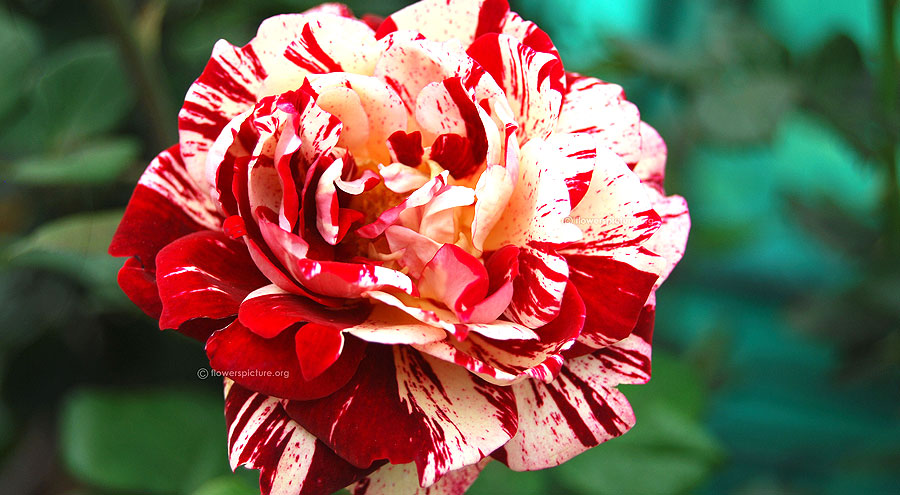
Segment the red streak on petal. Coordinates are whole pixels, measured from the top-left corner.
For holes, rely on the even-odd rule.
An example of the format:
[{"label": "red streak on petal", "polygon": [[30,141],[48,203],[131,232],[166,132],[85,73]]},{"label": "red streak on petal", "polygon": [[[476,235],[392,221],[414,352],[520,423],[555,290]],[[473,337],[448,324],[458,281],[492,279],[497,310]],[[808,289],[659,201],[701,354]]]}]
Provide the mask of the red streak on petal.
[{"label": "red streak on petal", "polygon": [[246,235],[247,235],[246,227],[243,219],[239,215],[234,215],[229,217],[224,221],[223,228],[224,233],[233,239],[237,239]]},{"label": "red streak on petal", "polygon": [[375,39],[379,40],[393,32],[397,31],[398,28],[394,20],[390,16],[381,23],[375,34]]},{"label": "red streak on petal", "polygon": [[500,32],[506,16],[510,8],[507,0],[485,0],[481,7],[479,14],[478,25],[474,37],[476,39],[485,34],[497,32]]}]

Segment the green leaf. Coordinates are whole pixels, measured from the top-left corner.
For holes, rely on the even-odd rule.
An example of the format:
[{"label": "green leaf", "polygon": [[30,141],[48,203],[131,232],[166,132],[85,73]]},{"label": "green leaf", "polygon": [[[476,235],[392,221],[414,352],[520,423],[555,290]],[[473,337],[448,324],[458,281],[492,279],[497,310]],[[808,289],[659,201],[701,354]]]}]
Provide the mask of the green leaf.
[{"label": "green leaf", "polygon": [[484,469],[470,489],[466,491],[466,495],[490,495],[510,493],[512,486],[516,495],[542,495],[553,492],[549,489],[553,483],[551,471],[516,472],[511,470],[499,462],[490,462]]},{"label": "green leaf", "polygon": [[259,487],[249,483],[244,479],[236,474],[231,474],[214,478],[204,483],[196,490],[191,495],[257,495],[259,492]]},{"label": "green leaf", "polygon": [[7,254],[11,263],[20,266],[36,267],[64,274],[79,281],[91,289],[103,301],[117,304],[126,302],[116,284],[116,274],[122,263],[119,259],[110,257],[106,252],[113,235],[124,212],[120,210],[76,214],[49,222],[40,227],[30,235],[9,247]]},{"label": "green leaf", "polygon": [[62,457],[69,471],[82,481],[111,490],[128,490],[141,493],[184,493],[199,488],[205,481],[228,472],[225,443],[225,429],[221,400],[196,393],[166,390],[135,392],[119,392],[83,389],[68,399],[62,411],[60,436]]},{"label": "green leaf", "polygon": [[37,28],[25,19],[9,16],[5,9],[0,11],[0,58],[3,62],[3,69],[0,73],[0,118],[12,110],[23,93],[30,81],[30,77],[25,77],[32,65],[39,50],[40,40]]},{"label": "green leaf", "polygon": [[791,81],[784,77],[773,74],[766,74],[721,81],[699,93],[695,109],[697,118],[704,132],[715,141],[730,144],[746,144],[768,139],[772,136],[782,115],[792,104],[795,97],[795,90]]},{"label": "green leaf", "polygon": [[83,213],[73,215],[45,223],[29,236],[15,244],[11,250],[13,257],[24,255],[30,252],[41,251],[58,254],[92,255],[99,254],[105,254],[110,241],[123,215],[121,210]]},{"label": "green leaf", "polygon": [[72,45],[56,53],[48,60],[44,74],[37,86],[33,111],[37,113],[44,126],[43,132],[51,144],[64,148],[66,144],[78,142],[84,138],[107,131],[115,127],[129,112],[134,102],[135,95],[115,47],[112,43],[99,40]]},{"label": "green leaf", "polygon": [[109,183],[114,180],[137,159],[140,148],[139,142],[131,138],[119,138],[99,141],[91,143],[64,155],[30,157],[15,164],[12,168],[10,175],[11,180],[20,184],[31,185],[89,185]]}]

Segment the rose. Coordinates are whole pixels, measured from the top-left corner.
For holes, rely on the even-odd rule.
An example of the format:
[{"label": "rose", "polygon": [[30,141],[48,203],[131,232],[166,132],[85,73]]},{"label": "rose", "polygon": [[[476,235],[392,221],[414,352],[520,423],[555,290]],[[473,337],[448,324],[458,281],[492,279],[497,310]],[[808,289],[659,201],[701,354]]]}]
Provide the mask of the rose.
[{"label": "rose", "polygon": [[385,19],[356,20],[344,6],[328,4],[303,14],[278,16],[264,21],[254,39],[241,48],[219,41],[206,68],[188,92],[179,117],[180,143],[158,155],[141,177],[110,248],[112,255],[130,257],[119,273],[119,284],[132,300],[161,324],[205,342],[212,369],[225,374],[225,410],[231,464],[260,468],[262,493],[328,493],[353,483],[354,493],[404,493],[435,484],[444,493],[462,493],[490,457],[520,471],[550,467],[629,429],[636,419],[616,385],[649,380],[655,292],[683,253],[690,221],[683,198],[663,196],[665,145],[616,85],[566,72],[547,34],[509,10],[505,0],[424,0]]}]

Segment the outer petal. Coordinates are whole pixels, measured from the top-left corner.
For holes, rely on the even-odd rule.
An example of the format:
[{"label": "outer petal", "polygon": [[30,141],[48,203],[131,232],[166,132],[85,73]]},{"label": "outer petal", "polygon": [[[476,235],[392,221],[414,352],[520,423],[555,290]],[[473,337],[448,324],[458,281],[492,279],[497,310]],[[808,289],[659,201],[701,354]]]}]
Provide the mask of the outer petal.
[{"label": "outer petal", "polygon": [[372,469],[358,469],[339,457],[320,441],[301,427],[284,412],[284,401],[247,390],[226,378],[225,383],[225,412],[228,435],[229,460],[233,470],[242,465],[261,470],[260,489],[262,495],[316,495],[335,491],[369,473]]},{"label": "outer petal", "polygon": [[212,55],[202,74],[189,89],[179,116],[179,142],[189,173],[202,188],[209,188],[206,176],[206,154],[219,134],[232,118],[252,107],[258,98],[261,86],[268,74],[254,48],[253,42],[242,48],[236,47],[221,39],[214,47]]},{"label": "outer petal", "polygon": [[570,280],[577,288],[585,302],[587,317],[584,328],[579,338],[579,342],[594,348],[605,346],[627,337],[634,327],[644,305],[651,293],[660,273],[665,267],[664,260],[650,252],[639,248],[619,249],[614,257],[594,254],[566,254],[570,269]]},{"label": "outer petal", "polygon": [[426,488],[419,487],[415,464],[404,464],[398,465],[388,464],[380,468],[366,478],[349,487],[353,495],[462,495],[475,481],[485,465],[489,462],[491,458],[485,458],[481,462],[449,472],[436,483]]},{"label": "outer petal", "polygon": [[589,355],[570,360],[553,383],[522,382],[514,385],[520,416],[520,427],[515,437],[494,455],[515,470],[535,470],[556,466],[588,449],[625,432],[635,423],[634,415],[625,397],[613,387],[621,383],[642,383],[649,380],[650,344],[636,334],[627,339]]},{"label": "outer petal", "polygon": [[662,138],[656,130],[645,122],[641,122],[640,126],[641,144],[641,155],[640,160],[634,168],[634,172],[636,173],[643,183],[649,185],[661,193],[663,193],[663,183],[665,175],[665,167],[667,156],[667,148],[665,143]]},{"label": "outer petal", "polygon": [[556,133],[587,133],[595,136],[598,148],[611,150],[622,158],[632,167],[641,159],[641,146],[640,115],[636,106],[626,100],[624,92],[620,86],[604,82],[597,79],[570,74],[567,94],[565,96],[556,129]]},{"label": "outer petal", "polygon": [[221,233],[205,231],[192,234],[170,244],[157,255],[158,282],[160,297],[163,305],[160,320],[160,328],[177,328],[186,321],[196,318],[218,319],[236,315],[241,301],[252,291],[268,283],[256,268],[242,243],[233,240]]},{"label": "outer petal", "polygon": [[295,330],[286,331],[271,339],[261,338],[235,320],[231,325],[214,333],[206,343],[206,352],[212,368],[247,388],[276,397],[295,400],[309,400],[326,396],[341,388],[353,377],[365,351],[366,343],[349,336],[341,350],[341,357],[322,374],[310,381],[303,378],[295,347]]},{"label": "outer petal", "polygon": [[426,38],[437,41],[460,40],[466,47],[481,35],[492,32],[499,32],[509,11],[508,0],[425,0],[413,4],[387,17],[376,35],[380,38],[396,30],[412,30],[421,32]]},{"label": "outer petal", "polygon": [[111,242],[109,253],[114,256],[137,256],[144,268],[152,272],[155,268],[155,258],[160,249],[180,237],[202,230],[217,230],[222,226],[223,217],[217,212],[215,204],[210,200],[208,192],[197,185],[189,174],[181,158],[179,146],[175,145],[159,154],[150,164],[141,177],[130,200],[124,216]]},{"label": "outer petal", "polygon": [[665,197],[654,191],[648,193],[653,203],[654,209],[660,216],[662,220],[659,230],[645,243],[645,247],[654,253],[666,259],[666,265],[654,287],[658,288],[669,275],[684,255],[691,223],[687,204],[684,198],[677,196]]},{"label": "outer petal", "polygon": [[515,432],[517,420],[511,389],[490,385],[457,366],[431,359],[409,348],[371,346],[369,354],[360,366],[368,372],[359,375],[342,389],[328,397],[315,401],[293,402],[286,408],[291,417],[356,466],[369,466],[373,461],[386,458],[394,464],[416,463],[420,485],[430,486],[446,473],[480,461],[489,452],[504,444]]}]

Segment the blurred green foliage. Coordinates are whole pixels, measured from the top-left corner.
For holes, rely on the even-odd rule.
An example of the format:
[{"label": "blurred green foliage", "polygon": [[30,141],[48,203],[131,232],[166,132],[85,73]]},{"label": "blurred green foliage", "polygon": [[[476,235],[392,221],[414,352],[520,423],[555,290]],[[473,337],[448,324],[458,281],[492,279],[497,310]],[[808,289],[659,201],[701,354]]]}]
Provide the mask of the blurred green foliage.
[{"label": "blurred green foliage", "polygon": [[[493,462],[470,491],[476,494],[900,494],[900,190],[897,183],[898,137],[897,83],[900,17],[895,0],[734,0],[570,0],[566,2],[511,0],[514,9],[543,26],[558,44],[567,68],[620,83],[669,144],[668,190],[688,198],[694,226],[686,257],[659,294],[653,381],[647,386],[623,387],[639,418],[635,430],[552,470],[516,474]],[[229,473],[225,451],[220,382],[195,377],[207,364],[200,345],[171,333],[163,333],[125,299],[114,283],[119,264],[104,252],[137,177],[154,154],[174,141],[180,97],[201,70],[218,37],[242,45],[266,16],[312,7],[312,0],[96,0],[84,3],[59,0],[7,0],[0,14],[0,329],[0,492],[71,494],[146,493],[233,495],[255,493],[254,472]],[[407,1],[348,2],[357,13],[389,14]]]}]

